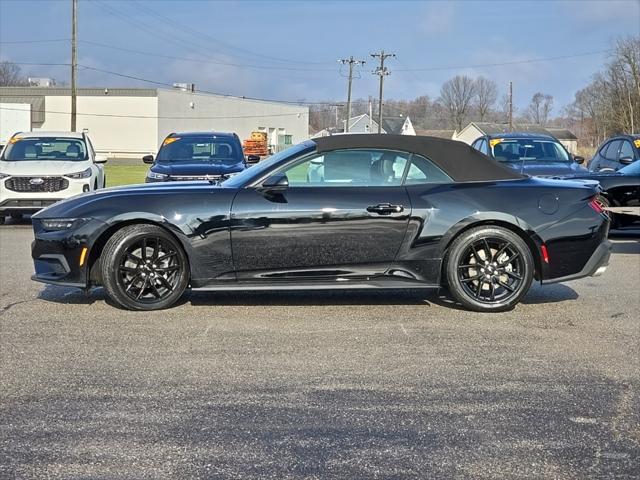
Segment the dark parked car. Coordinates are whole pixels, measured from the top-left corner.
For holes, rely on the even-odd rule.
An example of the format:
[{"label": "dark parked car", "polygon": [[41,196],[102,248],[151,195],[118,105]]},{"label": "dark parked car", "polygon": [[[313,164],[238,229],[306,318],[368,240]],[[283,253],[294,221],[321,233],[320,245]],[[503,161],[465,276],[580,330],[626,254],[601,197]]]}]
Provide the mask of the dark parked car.
[{"label": "dark parked car", "polygon": [[34,216],[35,241],[32,248],[36,281],[85,288],[103,284],[109,297],[124,308],[146,310],[172,306],[187,288],[214,290],[267,290],[362,288],[438,288],[445,284],[455,299],[470,310],[503,311],[516,305],[529,289],[533,279],[548,283],[601,274],[608,262],[610,247],[607,237],[610,222],[598,203],[599,187],[596,182],[532,178],[508,169],[463,143],[427,137],[392,135],[346,135],[321,138],[296,145],[222,182],[171,182],[109,189],[97,194],[88,194],[53,205]]},{"label": "dark parked car", "polygon": [[594,172],[603,171],[615,171],[640,159],[640,135],[620,135],[606,139],[596,152],[589,164],[589,170]]},{"label": "dark parked car", "polygon": [[259,161],[259,157],[251,155],[245,159],[241,143],[237,135],[233,133],[209,132],[185,132],[181,133],[172,133],[165,138],[156,158],[151,155],[143,156],[143,162],[152,164],[146,178],[146,182],[182,181],[193,180],[217,179],[234,175],[245,169],[248,165]]},{"label": "dark parked car", "polygon": [[557,139],[549,135],[513,132],[491,135],[486,135],[473,142],[472,146],[476,149],[500,162],[504,165],[518,172],[534,176],[554,176],[585,172],[586,168],[581,165],[584,161],[584,157],[572,156]]},{"label": "dark parked car", "polygon": [[606,200],[609,206],[615,209],[624,207],[631,209],[635,209],[635,214],[611,214],[611,218],[612,228],[640,228],[640,216],[637,215],[640,208],[640,161],[636,161],[622,168],[616,172],[612,171],[606,171],[596,172],[584,175],[566,177],[564,178],[573,179],[579,178],[593,180],[597,180],[600,184],[604,191],[602,195]]}]

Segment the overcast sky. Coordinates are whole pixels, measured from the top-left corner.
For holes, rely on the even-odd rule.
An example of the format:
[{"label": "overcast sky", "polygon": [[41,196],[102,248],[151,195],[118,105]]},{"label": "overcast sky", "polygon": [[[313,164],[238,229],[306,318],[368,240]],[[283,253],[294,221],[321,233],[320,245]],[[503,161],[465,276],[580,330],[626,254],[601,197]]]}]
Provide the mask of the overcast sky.
[{"label": "overcast sky", "polygon": [[[584,86],[603,63],[616,37],[623,35],[640,35],[640,0],[528,1],[473,1],[449,2],[431,1],[219,1],[79,0],[79,65],[165,83],[192,82],[200,89],[230,94],[288,100],[343,99],[346,95],[346,71],[336,60],[352,55],[367,62],[354,82],[354,98],[377,95],[377,77],[371,74],[376,62],[368,54],[381,48],[398,56],[386,62],[392,74],[385,81],[385,96],[397,99],[428,95],[437,98],[441,83],[455,74],[484,75],[496,81],[504,94],[509,80],[513,80],[516,104],[524,106],[536,90],[555,96],[557,109],[572,100],[575,92]],[[0,0],[0,59],[24,63],[70,63],[70,35],[71,0]],[[153,84],[81,68],[79,86],[149,86]],[[68,67],[23,65],[23,72],[30,76],[54,77],[69,82]],[[582,56],[535,62],[523,61],[575,55]],[[58,39],[63,41],[44,43],[6,43]],[[487,64],[523,62],[489,67]]]}]

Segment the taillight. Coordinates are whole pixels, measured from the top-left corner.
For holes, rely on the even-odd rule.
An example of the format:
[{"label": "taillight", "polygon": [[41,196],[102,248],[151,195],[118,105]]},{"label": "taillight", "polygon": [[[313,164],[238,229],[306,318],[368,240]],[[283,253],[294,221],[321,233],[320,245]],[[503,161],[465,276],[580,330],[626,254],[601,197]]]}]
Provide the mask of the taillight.
[{"label": "taillight", "polygon": [[599,213],[606,214],[605,205],[600,199],[597,195],[596,197],[594,197],[590,200],[589,205],[596,213]]}]

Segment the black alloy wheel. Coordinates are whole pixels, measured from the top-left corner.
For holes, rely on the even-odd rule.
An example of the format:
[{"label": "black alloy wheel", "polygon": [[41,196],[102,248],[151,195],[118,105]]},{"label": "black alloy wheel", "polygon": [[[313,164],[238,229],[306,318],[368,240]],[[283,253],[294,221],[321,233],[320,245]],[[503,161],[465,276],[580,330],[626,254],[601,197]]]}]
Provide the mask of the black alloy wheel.
[{"label": "black alloy wheel", "polygon": [[524,241],[512,231],[499,227],[477,227],[464,233],[454,241],[447,256],[446,273],[449,288],[456,300],[469,309],[477,311],[502,311],[512,309],[527,292],[533,279],[533,259],[530,250]]},{"label": "black alloy wheel", "polygon": [[139,310],[152,310],[165,308],[175,303],[185,290],[189,279],[189,268],[187,258],[179,242],[165,230],[153,225],[132,225],[119,230],[107,243],[101,257],[103,281],[106,291],[113,300],[124,308]]},{"label": "black alloy wheel", "polygon": [[488,238],[484,237],[471,243],[460,258],[458,268],[458,279],[468,295],[472,296],[478,301],[491,303],[506,300],[515,292],[523,281],[524,262],[516,247],[508,241],[498,238]]}]

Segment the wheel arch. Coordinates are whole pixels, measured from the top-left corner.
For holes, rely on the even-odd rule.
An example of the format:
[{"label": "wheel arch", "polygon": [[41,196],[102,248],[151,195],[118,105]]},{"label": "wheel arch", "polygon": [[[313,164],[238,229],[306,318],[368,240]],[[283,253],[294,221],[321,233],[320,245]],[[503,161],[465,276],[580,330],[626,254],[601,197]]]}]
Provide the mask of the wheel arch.
[{"label": "wheel arch", "polygon": [[182,247],[185,252],[187,259],[189,271],[191,272],[190,250],[187,243],[184,238],[181,238],[182,233],[178,228],[167,223],[155,219],[143,218],[130,218],[123,219],[110,223],[108,227],[100,233],[100,234],[91,245],[88,252],[87,267],[87,281],[88,285],[101,283],[101,278],[99,264],[99,260],[106,244],[113,235],[120,230],[128,226],[135,225],[152,225],[161,228],[174,238]]},{"label": "wheel arch", "polygon": [[444,237],[445,244],[444,244],[440,274],[441,279],[445,278],[444,273],[447,255],[451,245],[458,237],[473,228],[484,226],[495,226],[507,229],[518,235],[525,243],[528,246],[534,261],[534,277],[537,281],[541,279],[543,269],[541,252],[540,248],[543,242],[532,230],[505,219],[485,218],[481,219],[470,219],[462,223],[463,225],[457,224],[458,228],[453,227],[450,231],[450,234]]}]

